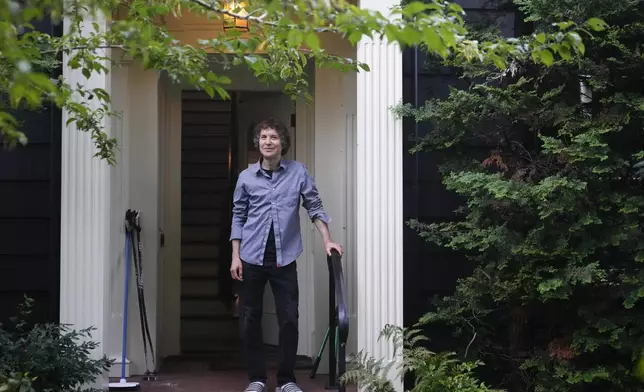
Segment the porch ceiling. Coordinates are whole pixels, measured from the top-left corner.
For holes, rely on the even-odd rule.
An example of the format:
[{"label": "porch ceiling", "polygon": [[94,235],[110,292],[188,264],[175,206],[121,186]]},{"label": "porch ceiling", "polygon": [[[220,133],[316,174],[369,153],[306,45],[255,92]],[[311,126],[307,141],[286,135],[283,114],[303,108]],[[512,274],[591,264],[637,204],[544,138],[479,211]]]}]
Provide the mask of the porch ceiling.
[{"label": "porch ceiling", "polygon": [[[155,21],[159,25],[165,25],[171,35],[183,44],[195,45],[201,40],[208,40],[218,38],[224,32],[222,20],[217,18],[209,19],[208,17],[184,10],[179,18],[171,16],[160,17]],[[125,18],[127,14],[127,6],[122,4],[118,11],[111,16],[117,20]],[[354,5],[359,5],[359,0],[348,0],[347,2]],[[248,37],[250,33],[245,32],[241,34],[242,39]],[[256,53],[263,53],[260,49]]]}]

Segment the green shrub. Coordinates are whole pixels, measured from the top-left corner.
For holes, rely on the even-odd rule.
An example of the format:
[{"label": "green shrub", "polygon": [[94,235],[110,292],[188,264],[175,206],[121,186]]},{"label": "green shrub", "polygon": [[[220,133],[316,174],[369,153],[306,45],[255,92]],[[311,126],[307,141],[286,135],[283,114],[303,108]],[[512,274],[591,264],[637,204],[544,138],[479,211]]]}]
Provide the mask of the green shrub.
[{"label": "green shrub", "polygon": [[[31,312],[33,305],[33,300],[27,299],[19,308],[19,316],[11,318],[11,325],[0,325],[0,375],[5,375],[5,380],[19,380],[26,382],[25,378],[15,379],[16,374],[27,374],[33,377],[33,388],[39,392],[67,392],[83,390],[83,386],[93,381],[109,369],[111,362],[105,357],[98,359],[93,359],[91,355],[94,350],[99,344],[91,340],[91,332],[94,328],[89,328],[77,331],[56,323],[37,324],[30,327],[26,320]],[[23,392],[23,388],[15,390]]]},{"label": "green shrub", "polygon": [[0,374],[0,392],[36,392],[33,387],[33,383],[35,378],[30,377],[26,374],[13,373],[6,376]]},{"label": "green shrub", "polygon": [[[464,255],[473,269],[460,279],[453,294],[437,301],[435,310],[424,321],[450,326],[460,339],[458,352],[470,344],[470,354],[485,361],[497,376],[493,384],[516,391],[580,392],[593,391],[627,392],[644,391],[644,384],[633,369],[644,351],[644,187],[635,164],[644,158],[644,50],[644,2],[632,0],[514,0],[541,37],[560,20],[584,21],[594,16],[608,22],[608,29],[584,33],[585,56],[570,63],[555,61],[548,67],[517,59],[507,70],[457,63],[454,70],[462,85],[453,88],[447,98],[431,100],[418,110],[406,108],[399,111],[427,124],[429,130],[416,150],[442,158],[439,169],[446,187],[465,201],[452,219],[409,223],[425,240]],[[584,82],[592,90],[592,96],[580,98]]]},{"label": "green shrub", "polygon": [[411,377],[413,381],[411,392],[494,392],[489,387],[479,380],[472,371],[483,363],[481,361],[464,362],[457,359],[455,353],[435,353],[427,349],[424,345],[427,339],[418,328],[404,329],[400,327],[388,325],[381,332],[380,337],[391,341],[394,349],[394,358],[400,352],[402,360],[400,364],[393,362],[385,363],[385,359],[376,359],[362,351],[350,358],[351,367],[342,378],[340,382],[358,384],[366,391],[373,392],[394,392],[395,390],[390,380],[393,376],[403,381],[406,377]]}]

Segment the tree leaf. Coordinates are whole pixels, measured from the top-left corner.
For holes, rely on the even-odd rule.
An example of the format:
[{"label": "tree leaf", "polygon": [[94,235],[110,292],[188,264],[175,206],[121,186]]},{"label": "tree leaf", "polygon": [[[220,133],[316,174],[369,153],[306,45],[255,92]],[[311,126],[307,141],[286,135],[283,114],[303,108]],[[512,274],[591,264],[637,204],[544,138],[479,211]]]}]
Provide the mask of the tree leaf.
[{"label": "tree leaf", "polygon": [[607,29],[608,28],[608,24],[603,20],[599,18],[594,17],[589,19],[586,23],[592,30],[597,31],[603,31]]}]

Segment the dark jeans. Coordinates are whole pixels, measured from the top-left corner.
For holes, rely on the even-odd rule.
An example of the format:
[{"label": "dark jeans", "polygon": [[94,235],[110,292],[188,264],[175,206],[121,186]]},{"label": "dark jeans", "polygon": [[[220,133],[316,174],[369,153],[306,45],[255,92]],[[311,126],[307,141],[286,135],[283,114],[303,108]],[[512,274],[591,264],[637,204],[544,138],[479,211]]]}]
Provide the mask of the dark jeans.
[{"label": "dark jeans", "polygon": [[296,263],[294,262],[284,267],[254,265],[243,262],[243,281],[241,286],[242,320],[242,331],[244,350],[249,378],[250,382],[259,381],[266,383],[267,379],[264,348],[262,333],[262,317],[264,292],[266,283],[270,282],[271,287],[274,297],[279,329],[279,341],[277,382],[279,387],[289,382],[295,382],[295,366],[298,342],[299,294]]}]

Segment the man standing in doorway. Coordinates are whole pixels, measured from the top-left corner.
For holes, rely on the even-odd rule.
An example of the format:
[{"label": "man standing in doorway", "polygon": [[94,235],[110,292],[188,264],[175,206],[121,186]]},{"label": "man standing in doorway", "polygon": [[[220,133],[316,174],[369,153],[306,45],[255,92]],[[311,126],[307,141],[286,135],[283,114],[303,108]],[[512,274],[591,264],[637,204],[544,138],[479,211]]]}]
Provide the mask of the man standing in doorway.
[{"label": "man standing in doorway", "polygon": [[279,343],[277,381],[277,392],[301,392],[294,375],[298,342],[299,292],[295,259],[303,252],[299,216],[300,201],[319,230],[328,255],[335,249],[342,255],[342,247],[332,241],[328,226],[330,220],[325,212],[313,178],[303,164],[281,158],[288,152],[291,143],[288,129],[281,123],[271,118],[256,125],[253,132],[254,144],[261,154],[260,160],[240,174],[233,197],[233,216],[231,230],[232,253],[231,274],[233,279],[240,281],[242,329],[242,336],[249,380],[246,392],[265,392],[267,378],[261,324],[263,299],[265,286],[269,281],[274,296],[279,328]]}]

